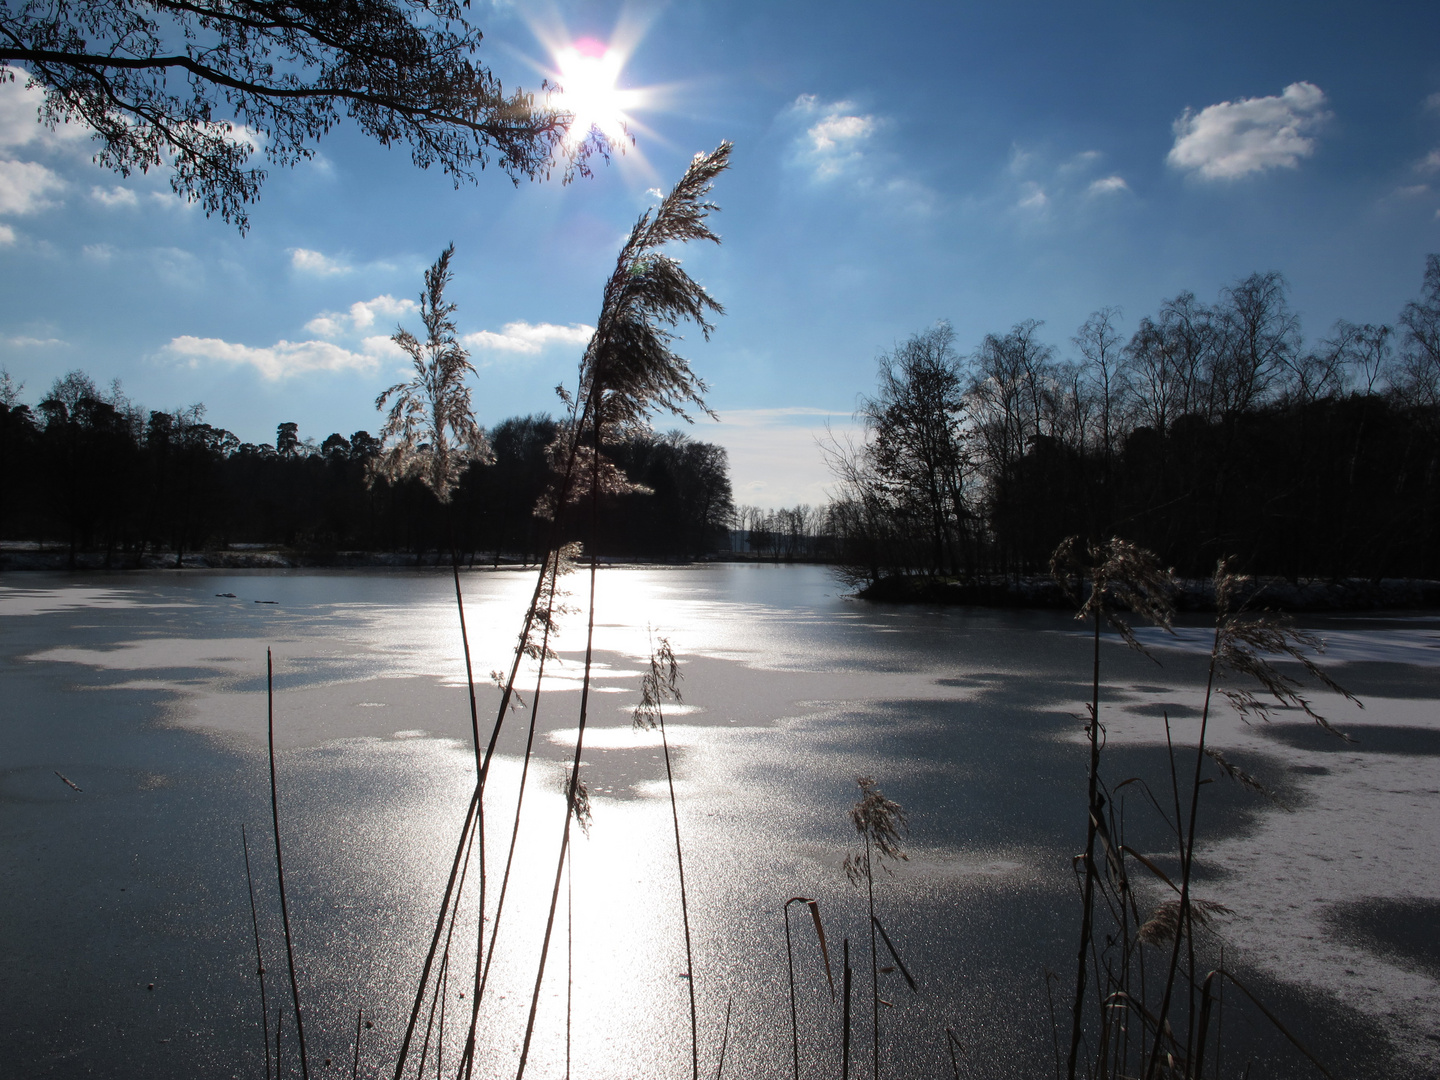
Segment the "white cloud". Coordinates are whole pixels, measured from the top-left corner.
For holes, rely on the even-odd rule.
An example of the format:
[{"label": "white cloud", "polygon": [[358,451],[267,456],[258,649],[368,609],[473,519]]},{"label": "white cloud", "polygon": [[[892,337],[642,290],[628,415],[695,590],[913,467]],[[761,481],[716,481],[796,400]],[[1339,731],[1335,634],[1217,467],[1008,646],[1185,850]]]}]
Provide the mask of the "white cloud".
[{"label": "white cloud", "polygon": [[0,160],[0,213],[27,214],[48,208],[54,204],[46,195],[65,188],[65,181],[50,169],[38,163]]},{"label": "white cloud", "polygon": [[538,353],[551,344],[561,344],[583,346],[588,344],[595,328],[582,324],[573,324],[567,327],[549,323],[532,324],[518,321],[505,324],[500,333],[481,331],[465,335],[461,342],[473,349],[483,349],[531,355]]},{"label": "white cloud", "polygon": [[857,166],[864,157],[867,142],[880,126],[874,116],[860,114],[853,103],[846,101],[823,103],[814,94],[803,94],[790,106],[790,112],[806,125],[795,146],[795,156],[819,181],[832,179]]},{"label": "white cloud", "polygon": [[267,381],[277,381],[301,374],[317,371],[340,372],[346,371],[373,372],[379,365],[379,358],[371,352],[358,353],[324,341],[291,342],[282,340],[269,347],[253,347],[213,338],[201,338],[185,335],[173,339],[165,348],[171,354],[188,360],[193,368],[205,362],[236,366],[253,366]]},{"label": "white cloud", "polygon": [[1431,151],[1415,165],[1415,171],[1425,174],[1431,174],[1440,173],[1440,147]]},{"label": "white cloud", "polygon": [[290,248],[292,268],[298,272],[321,276],[331,276],[350,272],[350,266],[316,251],[302,248]]},{"label": "white cloud", "polygon": [[1117,174],[1094,180],[1086,190],[1093,195],[1111,194],[1130,190],[1125,180]]},{"label": "white cloud", "polygon": [[6,246],[13,245],[16,241],[16,234],[13,228],[7,225],[0,225],[0,246]]},{"label": "white cloud", "polygon": [[362,347],[367,354],[380,358],[408,360],[408,354],[394,341],[389,337],[381,335],[366,336],[362,342]]},{"label": "white cloud", "polygon": [[98,186],[92,186],[90,194],[91,199],[111,208],[122,206],[134,207],[138,205],[138,197],[134,191],[116,184],[108,189]]},{"label": "white cloud", "polygon": [[304,329],[309,332],[328,338],[332,338],[338,336],[346,330],[344,323],[343,316],[337,317],[332,314],[323,314],[315,317],[305,324]]},{"label": "white cloud", "polygon": [[1173,168],[1196,172],[1205,179],[1233,179],[1272,168],[1293,168],[1314,152],[1315,142],[1308,134],[1329,118],[1324,92],[1310,82],[1298,82],[1288,85],[1280,95],[1221,102],[1193,113],[1188,109],[1174,122],[1175,142],[1166,159]]},{"label": "white cloud", "polygon": [[368,328],[375,323],[377,314],[398,319],[406,314],[418,311],[417,302],[407,299],[397,299],[387,293],[367,301],[358,301],[351,305],[350,316],[354,328],[358,330]]},{"label": "white cloud", "polygon": [[377,315],[396,319],[418,310],[417,302],[407,299],[397,299],[386,293],[367,301],[358,301],[352,304],[348,313],[322,312],[305,325],[306,330],[324,337],[336,337],[343,333],[364,331],[375,325]]},{"label": "white cloud", "polygon": [[82,253],[86,259],[101,263],[108,262],[114,257],[115,251],[111,245],[103,243],[83,245]]},{"label": "white cloud", "polygon": [[25,72],[12,68],[16,76],[15,81],[0,83],[0,147],[9,148],[24,146],[34,143],[51,147],[72,144],[89,136],[88,126],[78,123],[60,124],[53,132],[39,122],[38,107],[43,98],[43,91],[38,88],[25,89]]},{"label": "white cloud", "polygon": [[1440,112],[1440,92],[1430,94],[1425,100],[1423,105],[1427,110]]}]

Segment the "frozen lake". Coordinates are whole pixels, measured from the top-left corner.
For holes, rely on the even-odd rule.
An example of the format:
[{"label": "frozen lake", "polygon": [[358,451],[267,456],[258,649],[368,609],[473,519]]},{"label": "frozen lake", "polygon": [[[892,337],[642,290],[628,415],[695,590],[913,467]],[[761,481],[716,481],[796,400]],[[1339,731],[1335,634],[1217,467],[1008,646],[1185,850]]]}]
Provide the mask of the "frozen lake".
[{"label": "frozen lake", "polygon": [[[8,1076],[263,1076],[257,980],[240,833],[249,830],[271,1009],[288,999],[275,893],[265,741],[265,648],[274,648],[279,781],[287,879],[312,1071],[349,1076],[357,1007],[375,1022],[362,1038],[361,1075],[389,1075],[473,783],[473,749],[452,583],[443,572],[182,572],[73,576],[15,573],[0,579],[0,950],[0,1056]],[[951,1075],[943,1032],[956,1029],[971,1076],[1048,1076],[1055,1067],[1044,971],[1058,972],[1057,1013],[1071,984],[1080,910],[1069,859],[1084,846],[1085,751],[1079,717],[1089,693],[1089,640],[1063,613],[879,607],[849,600],[821,567],[713,566],[602,570],[597,599],[597,679],[584,755],[595,825],[573,841],[573,1076],[626,1078],[689,1074],[688,1004],[668,798],[657,736],[634,733],[629,720],[653,633],[668,635],[683,666],[686,708],[669,719],[695,941],[702,1071],[713,1075],[728,1002],[732,1012],[724,1069],[729,1078],[789,1075],[790,1045],[782,903],[793,894],[818,898],[836,963],[846,936],[857,972],[855,1076],[869,1070],[864,901],[840,870],[857,839],[846,815],[864,773],[910,812],[909,860],[876,887],[877,911],[920,986],[913,995],[896,974],[883,976],[882,1067],[890,1076]],[[1209,740],[1284,798],[1282,809],[1228,783],[1205,788],[1198,893],[1234,911],[1216,925],[1228,964],[1247,974],[1274,1009],[1342,1075],[1440,1076],[1440,617],[1412,614],[1308,620],[1331,644],[1325,662],[1366,708],[1318,693],[1317,709],[1358,740],[1343,744],[1291,712],[1251,727],[1220,711]],[[478,1076],[514,1073],[563,822],[561,776],[573,748],[585,614],[568,614],[542,705],[514,878],[482,1018]],[[1168,785],[1163,712],[1183,748],[1196,733],[1209,639],[1198,616],[1174,639],[1146,633],[1160,666],[1109,641],[1103,649],[1105,774]],[[463,575],[484,732],[499,701],[487,673],[507,666],[534,574],[508,569]],[[802,1076],[838,1075],[839,1009],[831,1003],[813,935],[796,920]],[[1275,1032],[1236,1005],[1227,1016],[1226,1075],[1312,1075]],[[510,829],[527,717],[509,718],[486,799],[491,908]],[[565,938],[552,950],[528,1076],[565,1075]],[[466,977],[451,979],[444,1070],[456,1060]],[[1159,851],[1164,837],[1136,810],[1130,844]]]}]

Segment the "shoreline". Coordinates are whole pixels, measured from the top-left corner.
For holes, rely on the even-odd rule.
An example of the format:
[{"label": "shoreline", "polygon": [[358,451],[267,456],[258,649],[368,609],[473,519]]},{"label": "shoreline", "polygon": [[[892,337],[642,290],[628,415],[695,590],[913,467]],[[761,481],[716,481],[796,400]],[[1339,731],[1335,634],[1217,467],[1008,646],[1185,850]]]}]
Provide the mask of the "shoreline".
[{"label": "shoreline", "polygon": [[[1377,581],[1359,578],[1291,580],[1268,576],[1252,578],[1238,593],[1241,605],[1293,613],[1428,609],[1440,609],[1440,580],[1388,578]],[[1012,608],[1073,609],[1075,605],[1051,577],[1040,575],[985,575],[966,581],[916,575],[887,577],[854,593],[858,599],[879,603]],[[1210,579],[1178,579],[1175,599],[1177,611],[1215,611],[1214,585]]]},{"label": "shoreline", "polygon": [[[184,555],[178,567],[173,552],[113,555],[108,560],[103,552],[78,552],[72,557],[68,550],[42,550],[34,544],[0,544],[0,576],[10,572],[115,573],[166,570],[284,570],[307,569],[376,570],[449,570],[449,560],[439,552],[300,551],[281,547],[195,552]],[[1300,579],[1256,576],[1240,594],[1243,605],[1292,613],[1440,609],[1440,580],[1398,578]],[[962,580],[921,575],[893,575],[849,594],[853,599],[880,604],[1067,610],[1075,605],[1048,575],[989,575]],[[601,567],[653,566],[678,567],[731,563],[741,565],[818,565],[817,561],[715,555],[689,559],[655,559],[603,556]],[[1175,608],[1180,611],[1207,612],[1216,610],[1211,579],[1178,579]],[[527,570],[539,565],[516,554],[462,562],[461,570]]]}]

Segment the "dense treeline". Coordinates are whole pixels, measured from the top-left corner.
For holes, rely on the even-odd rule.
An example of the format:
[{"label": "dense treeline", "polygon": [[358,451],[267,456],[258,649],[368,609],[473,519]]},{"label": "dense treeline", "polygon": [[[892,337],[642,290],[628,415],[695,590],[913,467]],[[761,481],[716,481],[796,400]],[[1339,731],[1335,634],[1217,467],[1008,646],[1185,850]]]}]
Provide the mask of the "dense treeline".
[{"label": "dense treeline", "polygon": [[1337,323],[1328,337],[1307,347],[1278,273],[1255,274],[1226,288],[1213,306],[1182,292],[1124,337],[1114,308],[1095,312],[1072,338],[1075,358],[1062,361],[1032,320],[986,338],[968,358],[958,354],[950,326],[940,323],[880,357],[879,388],[859,409],[866,429],[861,443],[834,441],[827,449],[841,492],[829,512],[848,574],[858,582],[900,573],[951,576],[1041,572],[1061,538],[1122,535],[1154,550],[1185,575],[1203,576],[1221,555],[1237,555],[1248,572],[1301,577],[1440,576],[1440,255],[1428,259],[1421,296],[1404,307],[1396,326]]},{"label": "dense treeline", "polygon": [[[557,423],[546,415],[507,419],[488,433],[493,461],[471,463],[463,474],[451,506],[442,506],[418,479],[390,483],[370,467],[382,447],[367,431],[302,440],[296,422],[280,423],[274,446],[243,443],[231,433],[206,423],[201,406],[173,413],[141,410],[116,384],[104,391],[78,370],[58,379],[36,409],[20,402],[21,388],[0,372],[0,539],[51,542],[74,553],[101,550],[108,565],[125,565],[148,553],[174,554],[245,544],[282,546],[322,556],[335,551],[448,552],[453,544],[468,557],[530,556],[542,549],[548,524],[533,515],[551,475],[547,448],[555,440]],[[661,558],[691,557],[726,547],[733,508],[725,450],[676,433],[636,436],[606,451],[641,490],[604,499],[598,543],[601,554]]]}]

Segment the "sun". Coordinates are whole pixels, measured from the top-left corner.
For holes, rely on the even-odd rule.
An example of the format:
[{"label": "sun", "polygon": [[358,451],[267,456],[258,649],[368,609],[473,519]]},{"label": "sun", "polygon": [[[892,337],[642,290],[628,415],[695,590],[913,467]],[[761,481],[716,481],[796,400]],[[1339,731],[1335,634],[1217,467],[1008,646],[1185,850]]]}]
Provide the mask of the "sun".
[{"label": "sun", "polygon": [[620,89],[616,84],[626,59],[623,53],[592,38],[582,38],[570,45],[558,50],[555,55],[561,92],[557,103],[575,116],[567,140],[572,144],[580,143],[594,130],[613,143],[628,141],[628,112],[641,104],[642,95],[640,91]]}]

